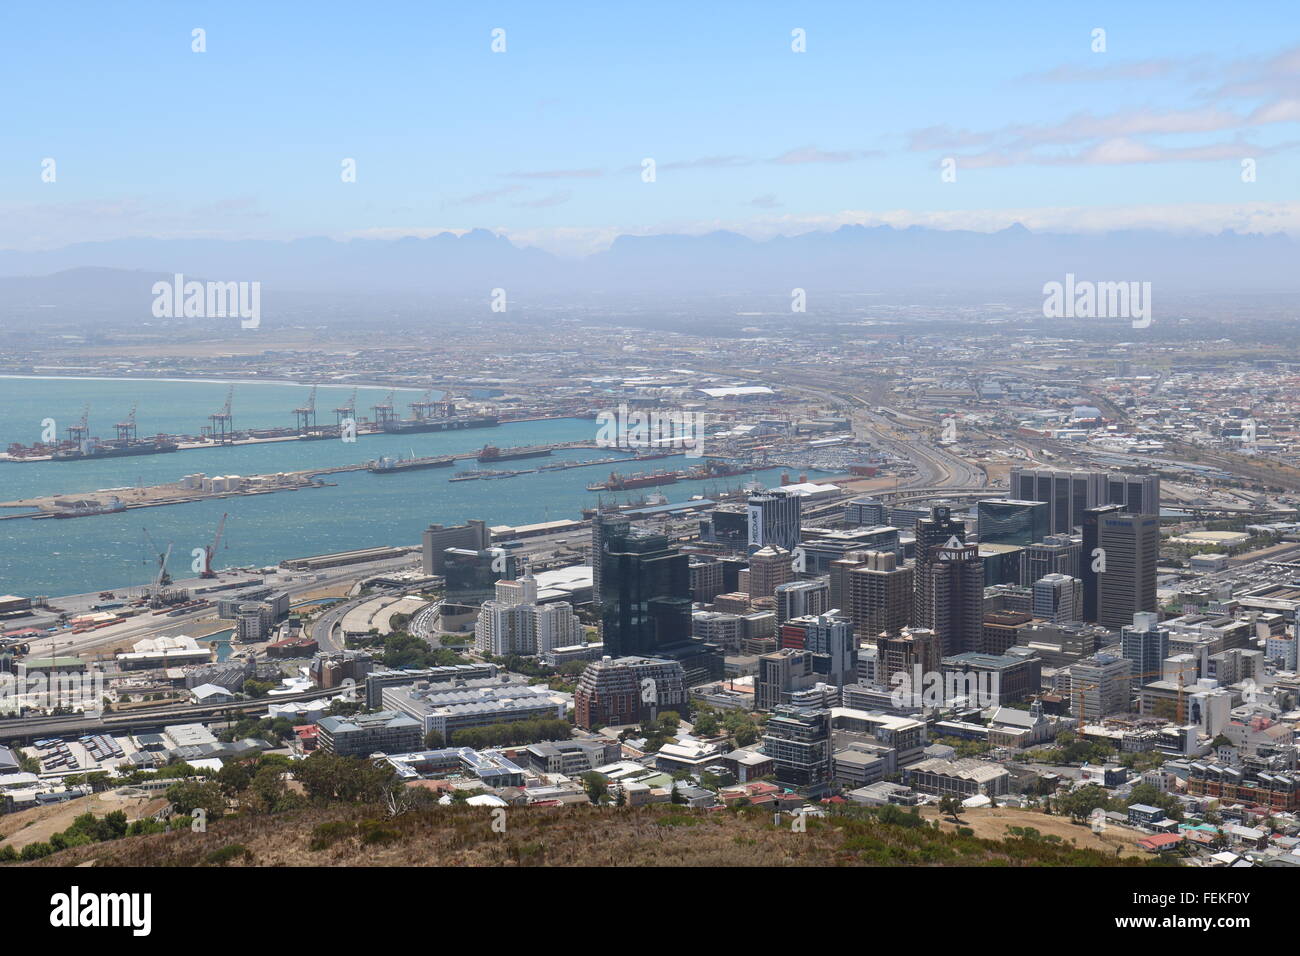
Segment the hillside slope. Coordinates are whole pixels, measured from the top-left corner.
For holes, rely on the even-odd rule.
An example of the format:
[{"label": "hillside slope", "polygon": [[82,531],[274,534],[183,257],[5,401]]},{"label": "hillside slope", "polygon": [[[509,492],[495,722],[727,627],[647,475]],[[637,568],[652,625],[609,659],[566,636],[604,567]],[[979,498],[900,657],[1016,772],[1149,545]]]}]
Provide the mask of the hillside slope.
[{"label": "hillside slope", "polygon": [[806,832],[793,832],[788,816],[777,829],[768,811],[696,811],[668,805],[633,809],[607,807],[523,808],[506,810],[504,833],[494,832],[492,810],[461,806],[416,810],[391,818],[375,806],[351,805],[267,815],[240,815],[213,822],[206,833],[180,832],[128,838],[65,850],[28,865],[163,866],[242,865],[269,866],[490,866],[513,865],[610,866],[1046,865],[1083,866],[1143,865],[1145,861],[1117,860],[1110,854],[1042,840],[991,840],[936,830],[915,820],[886,824],[869,813],[809,820]]}]

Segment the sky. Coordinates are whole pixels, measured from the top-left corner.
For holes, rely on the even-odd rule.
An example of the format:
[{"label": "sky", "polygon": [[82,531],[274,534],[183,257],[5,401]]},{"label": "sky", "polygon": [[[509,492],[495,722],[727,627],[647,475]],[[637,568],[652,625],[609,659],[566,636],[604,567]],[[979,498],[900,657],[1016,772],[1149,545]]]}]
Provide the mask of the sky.
[{"label": "sky", "polygon": [[[651,4],[439,2],[111,2],[75,0],[58,6],[10,3],[0,9],[0,249],[37,249],[126,237],[299,238],[397,237],[486,227],[524,244],[575,257],[605,248],[616,235],[729,230],[760,238],[865,222],[992,230],[1018,221],[1034,229],[1064,231],[1152,228],[1300,233],[1300,21],[1294,1],[1101,3],[657,2]],[[504,52],[493,52],[493,30],[504,30]],[[642,181],[645,159],[655,161],[654,182]],[[347,159],[355,160],[355,183],[341,177]],[[193,51],[195,29],[203,30],[204,52]]]}]

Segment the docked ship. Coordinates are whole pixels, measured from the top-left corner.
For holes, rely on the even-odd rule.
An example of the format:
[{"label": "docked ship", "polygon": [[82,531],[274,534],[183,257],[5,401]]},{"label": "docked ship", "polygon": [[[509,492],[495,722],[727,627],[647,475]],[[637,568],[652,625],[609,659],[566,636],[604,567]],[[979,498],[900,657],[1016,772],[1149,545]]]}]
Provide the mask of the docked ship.
[{"label": "docked ship", "polygon": [[367,465],[367,469],[371,474],[384,475],[407,471],[446,467],[452,466],[457,461],[454,457],[435,457],[399,459],[384,457],[370,461]]},{"label": "docked ship", "polygon": [[476,460],[480,462],[495,462],[549,456],[553,454],[553,449],[547,446],[523,446],[502,449],[492,445],[485,445],[478,455]]},{"label": "docked ship", "polygon": [[396,434],[435,432],[475,428],[493,427],[499,424],[497,416],[459,416],[461,417],[430,418],[399,420],[390,420],[383,423],[382,432]]},{"label": "docked ship", "polygon": [[89,439],[82,447],[59,449],[52,454],[52,461],[93,460],[174,452],[179,451],[179,444],[164,438],[144,440],[121,442],[97,442]]},{"label": "docked ship", "polygon": [[676,483],[682,476],[679,472],[662,471],[651,473],[644,473],[624,476],[617,472],[611,472],[607,482],[586,485],[588,491],[623,491],[631,489],[672,484]]},{"label": "docked ship", "polygon": [[76,501],[68,507],[53,513],[52,518],[61,519],[108,514],[122,513],[128,509],[117,497],[110,497],[106,503],[96,500],[88,500]]}]

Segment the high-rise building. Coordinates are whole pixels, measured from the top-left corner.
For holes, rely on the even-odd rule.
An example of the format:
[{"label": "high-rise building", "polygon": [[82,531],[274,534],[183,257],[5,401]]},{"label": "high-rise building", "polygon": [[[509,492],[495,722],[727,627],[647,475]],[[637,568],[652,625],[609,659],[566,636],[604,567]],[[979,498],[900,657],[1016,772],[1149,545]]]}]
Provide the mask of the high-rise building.
[{"label": "high-rise building", "polygon": [[475,629],[475,645],[480,653],[495,656],[521,655],[528,656],[547,653],[556,647],[567,647],[581,642],[583,629],[580,621],[574,616],[572,606],[566,602],[554,602],[543,605],[537,604],[537,583],[530,571],[516,581],[505,580],[496,582],[496,600],[483,602]]},{"label": "high-rise building", "polygon": [[868,497],[853,498],[846,504],[843,519],[845,523],[853,527],[873,526],[886,524],[888,516],[888,506],[876,499]]},{"label": "high-rise building", "polygon": [[751,598],[772,597],[777,586],[790,582],[794,578],[793,557],[790,551],[775,545],[765,545],[750,555],[748,582],[748,592]]},{"label": "high-rise building", "polygon": [[620,530],[610,529],[605,535],[600,557],[602,628],[602,640],[610,656],[653,656],[662,648],[688,641],[691,631],[691,606],[688,557],[670,546],[667,537],[661,534],[636,534],[625,526]]},{"label": "high-rise building", "polygon": [[834,613],[814,616],[810,615],[793,619],[787,624],[802,627],[804,631],[804,648],[813,654],[813,668],[819,679],[838,688],[854,680],[857,668],[857,646],[852,622]]},{"label": "high-rise building", "polygon": [[1049,535],[1040,541],[1030,545],[1025,550],[1024,575],[1019,583],[1025,586],[1032,586],[1034,582],[1049,574],[1058,573],[1081,579],[1080,563],[1082,546],[1080,537],[1071,535]]},{"label": "high-rise building", "polygon": [[1159,507],[1159,475],[1041,469],[1012,468],[1010,478],[1011,498],[1045,502],[1049,505],[1049,531],[1053,534],[1069,534],[1074,527],[1082,525],[1084,511],[1107,504],[1119,504],[1126,512],[1157,515]]},{"label": "high-rise building", "polygon": [[776,782],[788,787],[819,793],[825,790],[831,779],[832,758],[830,744],[831,731],[829,710],[782,706],[777,708],[766,724],[763,745],[764,753],[773,760]]},{"label": "high-rise building", "polygon": [[688,700],[688,690],[682,665],[678,661],[660,658],[634,656],[618,658],[605,657],[588,665],[580,676],[574,695],[575,723],[586,730],[599,726],[613,726],[638,723],[645,719],[655,718],[663,710],[679,710]]},{"label": "high-rise building", "polygon": [[1131,696],[1131,663],[1123,658],[1101,652],[1070,665],[1065,674],[1065,686],[1060,689],[1069,693],[1071,713],[1082,721],[1095,722],[1112,714],[1127,712],[1130,708]]},{"label": "high-rise building", "polygon": [[774,588],[776,624],[780,625],[791,619],[808,615],[820,615],[831,609],[829,581],[826,577],[807,580],[793,581],[778,585]]},{"label": "high-rise building", "polygon": [[444,569],[445,558],[444,553],[448,548],[456,548],[478,551],[486,551],[490,545],[490,535],[483,520],[469,520],[465,525],[448,527],[438,524],[431,524],[422,535],[422,566],[425,574],[441,574]]},{"label": "high-rise building", "polygon": [[1132,623],[1121,628],[1121,654],[1131,665],[1131,675],[1141,683],[1147,683],[1159,679],[1165,660],[1169,655],[1169,629],[1159,625],[1159,614],[1147,612],[1133,614]]},{"label": "high-rise building", "polygon": [[1101,543],[1101,523],[1104,516],[1120,514],[1123,510],[1117,505],[1105,505],[1087,509],[1083,515],[1080,560],[1080,578],[1083,582],[1083,609],[1084,621],[1092,623],[1098,622],[1099,569],[1103,566]]},{"label": "high-rise building", "polygon": [[899,530],[890,524],[846,530],[807,528],[802,529],[798,552],[801,556],[799,570],[811,574],[825,574],[834,561],[847,558],[855,551],[891,551],[902,556]]},{"label": "high-rise building", "polygon": [[850,569],[847,574],[844,600],[840,607],[846,611],[858,635],[867,640],[873,640],[881,633],[897,635],[912,622],[914,573],[912,568],[900,566],[897,556],[890,552],[865,552],[863,563]]},{"label": "high-rise building", "polygon": [[709,603],[719,594],[724,592],[724,566],[721,562],[692,554],[689,565],[691,600],[702,603]]},{"label": "high-rise building", "polygon": [[1155,474],[1121,473],[1108,473],[1106,477],[1106,490],[1102,502],[1122,505],[1128,514],[1159,515],[1160,477]]},{"label": "high-rise building", "polygon": [[940,547],[965,545],[965,522],[952,518],[950,507],[940,505],[932,507],[930,517],[917,519],[915,530],[916,536],[914,578],[915,582],[913,624],[922,627],[933,627],[933,598],[930,590],[932,583],[929,568],[934,559],[934,554]]},{"label": "high-rise building", "polygon": [[934,630],[939,637],[943,657],[981,649],[983,622],[984,570],[976,545],[961,545],[954,540],[949,544],[930,548],[928,565],[922,569],[918,556],[917,600],[913,618],[916,625]]},{"label": "high-rise building", "polygon": [[1024,576],[1026,550],[1023,546],[980,541],[977,546],[979,555],[984,568],[985,587],[1001,585],[1018,585]]},{"label": "high-rise building", "polygon": [[1007,499],[986,499],[977,504],[977,525],[980,543],[1027,546],[1044,539],[1049,533],[1049,508],[1047,502],[1036,500]]},{"label": "high-rise building", "polygon": [[1045,576],[1034,583],[1033,588],[1034,599],[1033,612],[1035,617],[1055,623],[1083,621],[1083,583],[1080,579],[1056,573]]},{"label": "high-rise building", "polygon": [[[1083,563],[1084,601],[1084,618],[1116,630],[1130,623],[1137,612],[1157,610],[1156,587],[1156,572],[1160,543],[1160,523],[1159,516],[1123,513],[1116,504],[1086,511]],[[1096,615],[1089,619],[1090,610]]]},{"label": "high-rise building", "polygon": [[879,638],[877,642],[877,665],[878,683],[886,687],[891,686],[891,676],[900,672],[906,674],[910,682],[918,667],[921,673],[938,673],[943,656],[938,636],[933,630],[912,627],[903,629],[901,633]]},{"label": "high-rise building", "polygon": [[592,538],[589,557],[593,572],[593,603],[599,612],[602,599],[602,579],[603,557],[610,541],[617,537],[624,537],[630,532],[631,522],[627,518],[615,514],[597,513],[592,521]]},{"label": "high-rise building", "polygon": [[793,553],[799,541],[801,524],[801,497],[793,493],[779,490],[772,490],[749,496],[747,503],[748,531],[748,544],[751,552],[768,545],[775,545]]},{"label": "high-rise building", "polygon": [[813,653],[806,648],[787,647],[758,657],[758,673],[755,678],[755,708],[766,711],[788,702],[792,693],[812,687],[818,680],[813,664]]}]

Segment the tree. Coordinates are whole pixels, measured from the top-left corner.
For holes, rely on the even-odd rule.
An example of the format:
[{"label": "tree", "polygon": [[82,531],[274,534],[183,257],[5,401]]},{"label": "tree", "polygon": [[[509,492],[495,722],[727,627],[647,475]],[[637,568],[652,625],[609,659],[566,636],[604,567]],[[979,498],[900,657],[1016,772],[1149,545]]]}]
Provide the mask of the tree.
[{"label": "tree", "polygon": [[590,771],[582,775],[583,785],[592,804],[599,804],[608,793],[608,784],[605,777],[593,771]]},{"label": "tree", "polygon": [[191,816],[195,809],[203,809],[210,819],[218,819],[225,810],[225,799],[217,783],[202,781],[181,781],[168,788],[165,795],[178,813]]},{"label": "tree", "polygon": [[961,822],[959,816],[961,809],[961,803],[956,797],[950,796],[942,796],[938,805],[939,813],[948,815],[955,825]]},{"label": "tree", "polygon": [[717,717],[708,711],[698,716],[694,724],[694,729],[696,734],[703,737],[711,737],[719,734],[719,723]]},{"label": "tree", "polygon": [[445,747],[446,743],[442,734],[436,730],[431,730],[425,735],[424,742],[424,746],[428,749],[441,749]]}]

